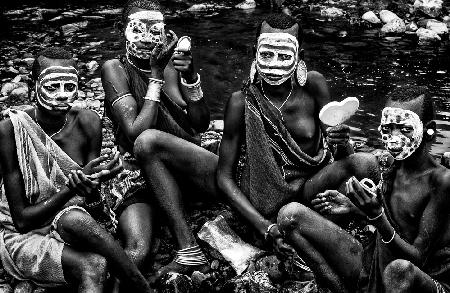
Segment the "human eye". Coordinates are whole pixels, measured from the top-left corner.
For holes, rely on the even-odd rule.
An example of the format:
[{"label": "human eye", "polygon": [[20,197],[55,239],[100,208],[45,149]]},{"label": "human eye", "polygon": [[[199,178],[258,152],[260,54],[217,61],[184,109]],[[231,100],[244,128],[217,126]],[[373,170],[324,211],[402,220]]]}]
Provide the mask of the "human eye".
[{"label": "human eye", "polygon": [[404,133],[409,133],[413,131],[413,127],[409,125],[405,125],[401,127],[401,132]]},{"label": "human eye", "polygon": [[391,130],[391,129],[390,125],[386,124],[382,124],[380,127],[382,133],[386,134],[390,132]]},{"label": "human eye", "polygon": [[270,59],[275,55],[271,52],[265,51],[263,52],[261,52],[260,55],[262,59]]},{"label": "human eye", "polygon": [[49,92],[53,92],[57,90],[58,88],[58,84],[47,84],[43,86],[45,90],[47,90]]},{"label": "human eye", "polygon": [[279,54],[279,58],[283,61],[286,61],[291,60],[292,56],[291,58],[291,55],[285,54]]},{"label": "human eye", "polygon": [[75,84],[69,83],[71,84],[67,84],[66,83],[65,88],[66,91],[70,91],[71,92],[75,90],[76,86]]}]

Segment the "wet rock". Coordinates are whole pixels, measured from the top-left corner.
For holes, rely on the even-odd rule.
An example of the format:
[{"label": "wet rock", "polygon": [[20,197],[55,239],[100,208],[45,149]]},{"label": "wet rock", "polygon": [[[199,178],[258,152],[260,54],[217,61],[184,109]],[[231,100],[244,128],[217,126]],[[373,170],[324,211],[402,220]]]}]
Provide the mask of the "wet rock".
[{"label": "wet rock", "polygon": [[94,60],[91,61],[87,63],[86,64],[86,69],[89,71],[95,71],[99,66],[98,62]]},{"label": "wet rock", "polygon": [[381,32],[386,34],[389,33],[404,33],[406,30],[406,26],[403,20],[399,18],[397,18],[387,23],[381,28]]},{"label": "wet rock", "polygon": [[216,259],[212,261],[211,264],[211,269],[213,270],[217,270],[219,268],[219,264],[220,264],[218,260],[216,260]]},{"label": "wet rock", "polygon": [[13,289],[10,284],[4,283],[2,284],[0,284],[0,293],[13,293]]},{"label": "wet rock", "polygon": [[208,130],[213,131],[219,132],[223,132],[224,126],[224,120],[212,120],[210,124]]},{"label": "wet rock", "polygon": [[317,286],[316,282],[313,280],[309,281],[288,281],[283,284],[280,293],[294,293],[313,292],[319,292]]},{"label": "wet rock", "polygon": [[380,16],[381,21],[386,24],[390,22],[395,19],[399,19],[399,17],[394,13],[388,10],[381,10],[379,14]]},{"label": "wet rock", "polygon": [[441,160],[441,164],[447,168],[449,168],[450,170],[450,152],[446,152],[442,155]]},{"label": "wet rock", "polygon": [[199,3],[201,4],[195,4],[188,8],[186,11],[192,12],[196,12],[212,10],[223,9],[227,7],[220,5],[209,4],[203,3]]},{"label": "wet rock", "polygon": [[441,0],[416,0],[414,3],[414,8],[420,11],[421,11],[427,15],[433,17],[437,17],[441,14],[443,1]]},{"label": "wet rock", "polygon": [[44,288],[40,288],[40,287],[35,289],[34,288],[33,293],[46,293],[47,291],[48,290]]},{"label": "wet rock", "polygon": [[33,287],[34,287],[31,282],[25,281],[21,281],[15,286],[14,293],[32,293],[33,291]]},{"label": "wet rock", "polygon": [[34,58],[30,57],[22,59],[22,62],[26,64],[27,66],[31,66],[33,64],[34,60]]},{"label": "wet rock", "polygon": [[266,256],[262,257],[256,261],[255,265],[255,269],[259,271],[262,271],[267,273],[269,277],[273,282],[277,282],[281,280],[283,276],[282,272],[279,270],[280,260],[274,255],[268,255],[270,256]]},{"label": "wet rock", "polygon": [[160,283],[158,287],[160,287],[160,291],[158,292],[165,293],[184,293],[193,292],[193,285],[191,280],[188,276],[176,273],[169,273],[161,278]]},{"label": "wet rock", "polygon": [[419,28],[416,32],[416,33],[419,38],[419,43],[424,43],[436,41],[440,41],[441,39],[441,37],[435,32],[431,30],[422,28]]},{"label": "wet rock", "polygon": [[102,16],[88,15],[84,15],[80,16],[84,19],[93,20],[99,20],[104,19],[106,18]]},{"label": "wet rock", "polygon": [[335,7],[330,7],[322,9],[321,9],[320,13],[322,17],[331,18],[341,17],[344,15],[344,11],[342,9]]},{"label": "wet rock", "polygon": [[28,98],[28,87],[26,86],[24,87],[19,87],[11,91],[10,95],[9,95],[11,99],[24,100],[27,98]]},{"label": "wet rock", "polygon": [[[14,90],[22,88],[26,88],[28,91],[28,87],[26,83],[17,81],[15,82],[5,83],[2,87],[1,92],[0,92],[2,96],[7,96],[11,94]],[[21,78],[17,79],[20,80],[20,79]]]},{"label": "wet rock", "polygon": [[242,9],[252,9],[256,7],[256,4],[255,0],[246,0],[242,2],[236,5],[235,4],[235,8]]},{"label": "wet rock", "polygon": [[117,8],[113,9],[103,9],[95,12],[98,14],[103,15],[116,15],[121,14],[122,10],[121,8]]},{"label": "wet rock", "polygon": [[68,24],[61,26],[62,31],[65,36],[69,36],[73,34],[81,29],[86,27],[88,25],[88,21],[84,21],[80,22]]},{"label": "wet rock", "polygon": [[8,66],[7,72],[14,74],[19,74],[19,71],[12,66],[10,66],[9,68]]},{"label": "wet rock", "polygon": [[362,19],[368,22],[373,24],[377,24],[381,22],[381,21],[376,15],[373,11],[368,11],[362,15]]},{"label": "wet rock", "polygon": [[14,64],[15,63],[11,60],[8,60],[6,64],[8,66],[13,66]]},{"label": "wet rock", "polygon": [[223,292],[236,293],[246,292],[247,293],[276,293],[277,289],[273,285],[268,277],[267,273],[260,271],[251,273],[249,272],[242,275],[234,278],[229,281],[224,285]]},{"label": "wet rock", "polygon": [[204,274],[203,273],[198,271],[194,271],[191,276],[191,279],[194,286],[198,288],[199,287],[201,286],[204,281],[208,279],[208,276]]},{"label": "wet rock", "polygon": [[406,31],[409,32],[416,32],[418,28],[417,24],[413,22],[411,22],[407,24],[406,27]]},{"label": "wet rock", "polygon": [[426,25],[426,29],[432,30],[433,31],[440,35],[443,34],[448,34],[449,32],[447,25],[445,23],[437,21],[438,20],[429,20]]}]

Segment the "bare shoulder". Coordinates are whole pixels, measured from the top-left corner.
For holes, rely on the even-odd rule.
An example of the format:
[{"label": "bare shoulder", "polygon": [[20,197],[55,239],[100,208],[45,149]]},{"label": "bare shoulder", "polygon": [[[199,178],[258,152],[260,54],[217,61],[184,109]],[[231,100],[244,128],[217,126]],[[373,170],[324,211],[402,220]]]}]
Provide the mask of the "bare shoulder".
[{"label": "bare shoulder", "polygon": [[311,96],[314,97],[320,108],[331,100],[329,89],[327,81],[324,76],[320,73],[316,71],[309,71],[307,75],[307,81],[305,85],[306,89]]},{"label": "bare shoulder", "polygon": [[9,157],[10,151],[15,148],[15,144],[14,133],[13,125],[10,119],[8,118],[1,121],[0,122],[0,153],[1,153],[0,157],[4,157],[1,155],[5,155],[5,157]]},{"label": "bare shoulder", "polygon": [[98,114],[91,110],[87,109],[81,109],[75,108],[77,109],[71,109],[71,113],[82,131],[89,134],[94,134],[98,133],[99,129],[101,129],[101,120]]},{"label": "bare shoulder", "polygon": [[121,73],[125,73],[125,69],[123,67],[122,63],[117,59],[112,59],[105,61],[105,62],[102,66],[101,71],[102,79],[104,76],[107,77],[114,74]]},{"label": "bare shoulder", "polygon": [[450,204],[450,169],[448,169],[441,165],[438,165],[432,173],[431,175],[432,177],[432,182],[435,187],[437,192],[446,194],[447,202],[449,202]]},{"label": "bare shoulder", "polygon": [[233,93],[232,94],[228,102],[228,108],[232,108],[234,110],[242,110],[244,109],[245,101],[245,96],[243,92],[241,91],[237,91]]}]

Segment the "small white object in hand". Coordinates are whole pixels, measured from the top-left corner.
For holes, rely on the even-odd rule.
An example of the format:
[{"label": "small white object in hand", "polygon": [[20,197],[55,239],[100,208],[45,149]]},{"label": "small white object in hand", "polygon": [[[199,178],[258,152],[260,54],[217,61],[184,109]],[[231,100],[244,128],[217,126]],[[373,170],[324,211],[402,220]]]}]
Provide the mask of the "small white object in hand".
[{"label": "small white object in hand", "polygon": [[177,47],[176,47],[175,51],[180,53],[189,52],[191,49],[191,41],[190,37],[186,36],[181,36],[177,43]]},{"label": "small white object in hand", "polygon": [[353,115],[355,114],[359,107],[359,100],[355,97],[349,97],[340,102],[334,101],[327,104],[320,110],[319,115],[319,119],[325,124],[329,126],[335,126],[343,123]]}]

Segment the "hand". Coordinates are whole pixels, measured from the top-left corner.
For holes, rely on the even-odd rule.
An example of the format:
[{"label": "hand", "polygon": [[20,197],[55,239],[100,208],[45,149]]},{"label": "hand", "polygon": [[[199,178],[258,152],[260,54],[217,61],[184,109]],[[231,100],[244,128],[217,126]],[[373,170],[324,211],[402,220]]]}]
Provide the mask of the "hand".
[{"label": "hand", "polygon": [[327,140],[329,144],[338,145],[343,145],[347,144],[350,138],[350,129],[347,125],[341,124],[340,125],[329,127],[326,129],[327,135]]},{"label": "hand", "polygon": [[362,187],[360,183],[355,177],[351,177],[347,182],[346,189],[347,187],[347,197],[351,200],[353,204],[357,207],[369,218],[373,218],[380,214],[382,210],[381,204],[378,201],[377,197],[371,194]]},{"label": "hand", "polygon": [[323,214],[338,215],[347,214],[351,212],[354,206],[350,200],[350,199],[336,190],[326,190],[325,192],[317,194],[315,199],[312,200],[311,203],[314,209],[320,213]]},{"label": "hand", "polygon": [[175,33],[170,29],[167,35],[167,41],[162,43],[157,44],[153,49],[151,55],[150,60],[150,64],[152,73],[151,74],[153,78],[163,79],[164,70],[172,56],[176,45],[178,40],[178,38]]},{"label": "hand", "polygon": [[[123,169],[123,165],[119,152],[115,152],[114,157],[107,163],[102,165],[98,164],[93,168],[92,168],[94,172],[89,175],[87,175],[88,178],[92,180],[98,180],[101,182],[103,182],[111,179],[121,172]],[[105,160],[110,156],[106,155],[93,160],[93,161],[97,160],[100,158],[102,158],[101,162],[105,161]]]},{"label": "hand", "polygon": [[274,225],[270,230],[268,234],[268,238],[272,239],[272,244],[276,253],[280,254],[281,256],[286,257],[293,255],[295,251],[292,247],[284,242],[282,235],[279,230],[277,225]]},{"label": "hand", "polygon": [[186,51],[188,52],[177,53],[173,54],[172,58],[171,58],[174,68],[179,72],[180,72],[182,78],[184,78],[188,84],[195,83],[197,77],[195,73],[193,59],[192,55],[190,51]]},{"label": "hand", "polygon": [[73,191],[78,195],[82,197],[87,197],[91,196],[95,194],[94,192],[97,188],[98,187],[100,182],[97,180],[92,180],[87,177],[81,170],[77,170],[75,171],[71,171],[68,177],[69,181],[68,185],[69,189]]}]

